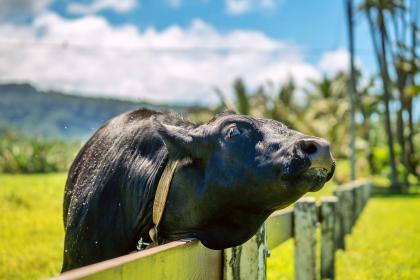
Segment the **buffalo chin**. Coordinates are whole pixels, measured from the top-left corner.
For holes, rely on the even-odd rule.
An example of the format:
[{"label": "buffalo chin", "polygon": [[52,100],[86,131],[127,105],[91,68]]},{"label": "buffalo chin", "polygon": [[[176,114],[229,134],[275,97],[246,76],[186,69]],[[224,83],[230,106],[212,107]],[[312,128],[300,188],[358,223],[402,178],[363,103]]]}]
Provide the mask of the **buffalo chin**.
[{"label": "buffalo chin", "polygon": [[310,168],[302,174],[300,178],[307,182],[308,182],[309,187],[308,191],[311,192],[315,192],[320,190],[329,179],[329,175],[326,169],[320,168]]}]

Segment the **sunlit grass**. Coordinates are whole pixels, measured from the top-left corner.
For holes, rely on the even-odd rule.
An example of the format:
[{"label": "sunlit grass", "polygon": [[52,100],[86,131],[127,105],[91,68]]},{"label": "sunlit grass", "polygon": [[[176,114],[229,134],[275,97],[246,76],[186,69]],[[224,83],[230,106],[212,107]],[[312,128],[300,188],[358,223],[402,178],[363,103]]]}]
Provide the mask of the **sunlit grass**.
[{"label": "sunlit grass", "polygon": [[395,196],[373,198],[365,210],[365,211],[354,230],[347,240],[348,247],[346,251],[338,253],[337,269],[338,279],[420,279],[420,225],[419,221],[420,205],[420,194],[415,195]]},{"label": "sunlit grass", "polygon": [[[0,279],[40,279],[57,274],[61,267],[63,245],[62,198],[66,174],[51,174],[49,175],[0,175]],[[418,279],[420,274],[420,225],[419,221],[420,205],[420,194],[414,194],[399,195],[378,196],[371,199],[358,221],[352,233],[346,239],[347,251],[338,251],[336,265],[337,279]],[[293,279],[293,240],[291,239],[271,252],[271,256],[268,260],[268,279]],[[320,192],[309,194],[319,196],[331,194],[335,184],[331,183]],[[382,183],[387,184],[387,180],[375,180],[375,183]]]},{"label": "sunlit grass", "polygon": [[62,219],[62,201],[65,178],[65,174],[53,174],[49,175],[0,175],[0,279],[35,279],[44,278],[58,273],[61,267],[64,233]]}]

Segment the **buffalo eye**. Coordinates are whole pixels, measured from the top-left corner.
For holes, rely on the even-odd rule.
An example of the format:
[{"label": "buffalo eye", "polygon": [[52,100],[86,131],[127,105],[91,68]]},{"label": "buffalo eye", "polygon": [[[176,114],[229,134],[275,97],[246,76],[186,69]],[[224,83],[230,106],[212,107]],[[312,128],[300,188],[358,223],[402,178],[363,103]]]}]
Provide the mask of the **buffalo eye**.
[{"label": "buffalo eye", "polygon": [[232,127],[227,130],[226,137],[227,139],[231,139],[235,137],[240,135],[241,133],[241,131],[236,127]]}]

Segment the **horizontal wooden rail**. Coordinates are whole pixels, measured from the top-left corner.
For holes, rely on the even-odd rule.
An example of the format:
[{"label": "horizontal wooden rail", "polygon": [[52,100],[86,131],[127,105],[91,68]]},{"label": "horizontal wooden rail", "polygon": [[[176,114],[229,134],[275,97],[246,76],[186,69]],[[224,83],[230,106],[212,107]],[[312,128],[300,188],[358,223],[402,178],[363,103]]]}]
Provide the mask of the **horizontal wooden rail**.
[{"label": "horizontal wooden rail", "polygon": [[173,242],[146,250],[134,253],[70,271],[68,271],[53,279],[58,280],[83,279],[96,279],[100,280],[115,279],[132,279],[136,277],[143,279],[216,279],[220,280],[222,277],[222,251],[212,250],[205,247],[196,240],[195,241],[185,242],[179,241]]},{"label": "horizontal wooden rail", "polygon": [[[148,279],[222,279],[226,280],[249,279],[266,279],[266,260],[270,251],[292,237],[295,241],[295,279],[334,279],[334,258],[336,249],[345,249],[345,235],[350,233],[353,226],[368,201],[371,191],[371,184],[367,181],[356,181],[336,188],[333,196],[321,198],[321,202],[317,205],[314,198],[304,197],[296,203],[294,209],[286,209],[273,213],[259,230],[256,235],[243,245],[221,251],[207,249],[198,241],[178,241],[95,264],[64,273],[54,279],[58,280],[79,279],[131,279],[135,278]],[[315,228],[321,225],[321,244],[320,277],[316,277],[316,247]]]},{"label": "horizontal wooden rail", "polygon": [[293,209],[287,209],[285,210],[281,210],[274,213],[270,216],[266,223],[267,225],[267,246],[269,250],[273,249],[278,246],[282,243],[293,237]]}]

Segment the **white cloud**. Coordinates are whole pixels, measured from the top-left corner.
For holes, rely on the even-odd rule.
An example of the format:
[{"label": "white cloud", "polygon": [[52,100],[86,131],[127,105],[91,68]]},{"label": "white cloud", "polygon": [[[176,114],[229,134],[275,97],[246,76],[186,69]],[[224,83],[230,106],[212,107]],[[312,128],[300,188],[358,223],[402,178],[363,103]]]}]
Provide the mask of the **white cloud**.
[{"label": "white cloud", "polygon": [[250,0],[227,0],[226,3],[226,7],[229,13],[236,14],[242,14],[249,11],[251,9],[251,5]]},{"label": "white cloud", "polygon": [[284,1],[282,0],[225,0],[225,4],[227,12],[234,15],[239,15],[256,10],[267,9],[271,9],[279,5]]},{"label": "white cloud", "polygon": [[0,0],[0,15],[15,16],[36,14],[42,12],[46,10],[53,0],[35,0],[37,1],[31,0]]},{"label": "white cloud", "polygon": [[318,63],[319,69],[325,73],[331,75],[335,74],[339,72],[347,72],[349,68],[349,61],[350,57],[348,51],[344,49],[340,49],[333,51],[329,51],[323,54],[320,59]]},{"label": "white cloud", "polygon": [[[340,72],[349,72],[350,55],[347,49],[340,48],[340,49],[325,52],[320,58],[317,67],[324,73],[330,76],[332,76]],[[365,70],[361,61],[361,60],[356,57],[355,61],[355,65],[358,70],[362,72],[362,77],[369,75],[368,71]]]},{"label": "white cloud", "polygon": [[226,33],[221,33],[201,20],[195,20],[190,27],[183,29],[177,26],[172,26],[162,31],[149,28],[141,32],[133,24],[117,27],[110,25],[104,18],[97,16],[88,16],[78,19],[65,19],[50,13],[39,16],[31,26],[13,25],[0,25],[0,37],[5,38],[0,47],[0,81],[30,81],[41,87],[68,91],[165,102],[173,101],[206,102],[213,102],[217,100],[212,87],[217,86],[226,92],[230,92],[233,80],[238,77],[243,77],[248,85],[255,88],[269,79],[277,83],[293,77],[299,86],[304,86],[308,78],[316,79],[320,76],[315,67],[305,62],[299,48],[285,42],[273,39],[257,31],[238,30]]},{"label": "white cloud", "polygon": [[182,2],[182,0],[166,0],[167,4],[172,7],[175,8],[177,8],[181,6]]},{"label": "white cloud", "polygon": [[84,15],[89,14],[93,14],[106,9],[111,9],[121,13],[127,12],[135,8],[137,4],[137,0],[93,0],[90,4],[74,3],[70,3],[67,7],[67,12],[74,14],[82,14]]},{"label": "white cloud", "polygon": [[273,0],[261,0],[260,2],[262,7],[270,8],[275,6],[276,3],[275,2],[277,1]]}]

